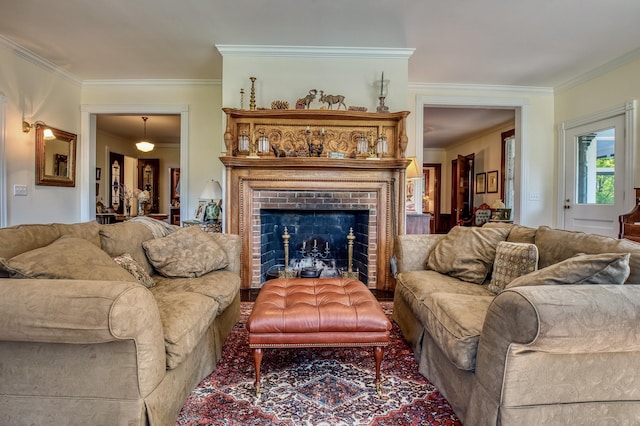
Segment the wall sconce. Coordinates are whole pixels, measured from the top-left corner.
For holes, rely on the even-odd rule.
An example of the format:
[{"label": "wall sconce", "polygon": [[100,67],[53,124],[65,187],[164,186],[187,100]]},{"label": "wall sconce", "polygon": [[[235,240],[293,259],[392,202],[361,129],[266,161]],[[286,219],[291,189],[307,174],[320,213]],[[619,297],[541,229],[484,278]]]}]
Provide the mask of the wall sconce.
[{"label": "wall sconce", "polygon": [[388,143],[386,135],[383,133],[378,137],[377,142],[377,147],[376,149],[378,156],[383,157],[387,154],[388,150]]},{"label": "wall sconce", "polygon": [[44,127],[43,134],[43,140],[52,140],[56,139],[55,135],[54,135],[52,130],[44,122],[40,121],[36,121],[30,125],[27,121],[23,121],[22,125],[22,129],[24,133],[29,133],[31,129],[40,126]]}]

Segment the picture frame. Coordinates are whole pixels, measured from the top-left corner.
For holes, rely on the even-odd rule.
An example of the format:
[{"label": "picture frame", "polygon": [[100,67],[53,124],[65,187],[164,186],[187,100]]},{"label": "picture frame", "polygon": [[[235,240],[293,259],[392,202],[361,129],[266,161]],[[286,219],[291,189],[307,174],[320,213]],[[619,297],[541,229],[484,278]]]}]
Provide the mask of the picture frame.
[{"label": "picture frame", "polygon": [[204,215],[205,208],[208,201],[200,200],[196,211],[195,218],[196,221],[200,221],[203,219]]},{"label": "picture frame", "polygon": [[101,168],[97,167],[96,168],[96,179],[97,181],[101,180]]},{"label": "picture frame", "polygon": [[498,191],[498,172],[496,169],[495,171],[487,172],[487,188],[486,192],[489,193],[497,193]]},{"label": "picture frame", "polygon": [[481,173],[477,173],[476,175],[475,186],[475,190],[476,194],[481,194],[485,193],[487,188],[486,185],[486,174],[487,173],[483,172]]}]

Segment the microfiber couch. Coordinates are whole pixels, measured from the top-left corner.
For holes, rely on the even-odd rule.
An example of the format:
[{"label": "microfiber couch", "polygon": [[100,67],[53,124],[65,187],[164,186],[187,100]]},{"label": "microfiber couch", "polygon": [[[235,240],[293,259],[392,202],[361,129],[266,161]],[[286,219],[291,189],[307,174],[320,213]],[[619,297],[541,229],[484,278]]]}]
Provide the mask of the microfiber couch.
[{"label": "microfiber couch", "polygon": [[413,349],[421,372],[439,389],[465,424],[480,425],[640,424],[640,284],[640,260],[640,244],[606,237],[541,227],[536,229],[495,223],[473,228],[456,227],[446,235],[403,235],[397,237],[395,248],[398,271],[393,316]]},{"label": "microfiber couch", "polygon": [[102,226],[95,222],[72,224],[23,225],[0,229],[0,341],[0,425],[173,425],[190,391],[214,370],[225,338],[239,318],[240,258],[240,238],[236,235],[206,233],[198,227],[179,228],[146,218]]}]

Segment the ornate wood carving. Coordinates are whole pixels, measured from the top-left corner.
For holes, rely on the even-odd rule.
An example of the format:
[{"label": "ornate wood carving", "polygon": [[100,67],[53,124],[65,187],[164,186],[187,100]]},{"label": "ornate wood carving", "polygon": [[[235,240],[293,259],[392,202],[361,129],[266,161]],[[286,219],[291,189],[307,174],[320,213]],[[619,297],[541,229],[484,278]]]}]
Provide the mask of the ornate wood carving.
[{"label": "ornate wood carving", "polygon": [[328,157],[330,153],[344,154],[346,158],[363,159],[368,155],[357,153],[358,138],[365,136],[370,142],[375,141],[383,134],[388,142],[387,154],[377,156],[384,158],[404,158],[408,139],[405,130],[405,121],[408,111],[383,114],[348,111],[310,110],[267,110],[251,111],[225,108],[227,123],[224,138],[226,149],[226,156],[246,156],[249,152],[238,150],[238,137],[243,134],[248,136],[254,144],[260,135],[267,135],[272,150],[267,153],[258,153],[263,157]]}]

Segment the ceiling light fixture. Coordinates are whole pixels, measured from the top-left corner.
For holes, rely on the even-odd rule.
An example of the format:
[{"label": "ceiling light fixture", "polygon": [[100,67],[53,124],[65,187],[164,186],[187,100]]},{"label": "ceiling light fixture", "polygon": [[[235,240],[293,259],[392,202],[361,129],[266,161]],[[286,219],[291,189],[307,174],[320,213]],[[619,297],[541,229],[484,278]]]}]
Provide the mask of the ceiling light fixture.
[{"label": "ceiling light fixture", "polygon": [[143,119],[144,123],[144,130],[143,137],[142,141],[136,143],[136,148],[140,151],[145,152],[149,152],[153,150],[155,145],[152,143],[147,141],[146,138],[146,122],[148,118],[149,117],[140,117]]}]

